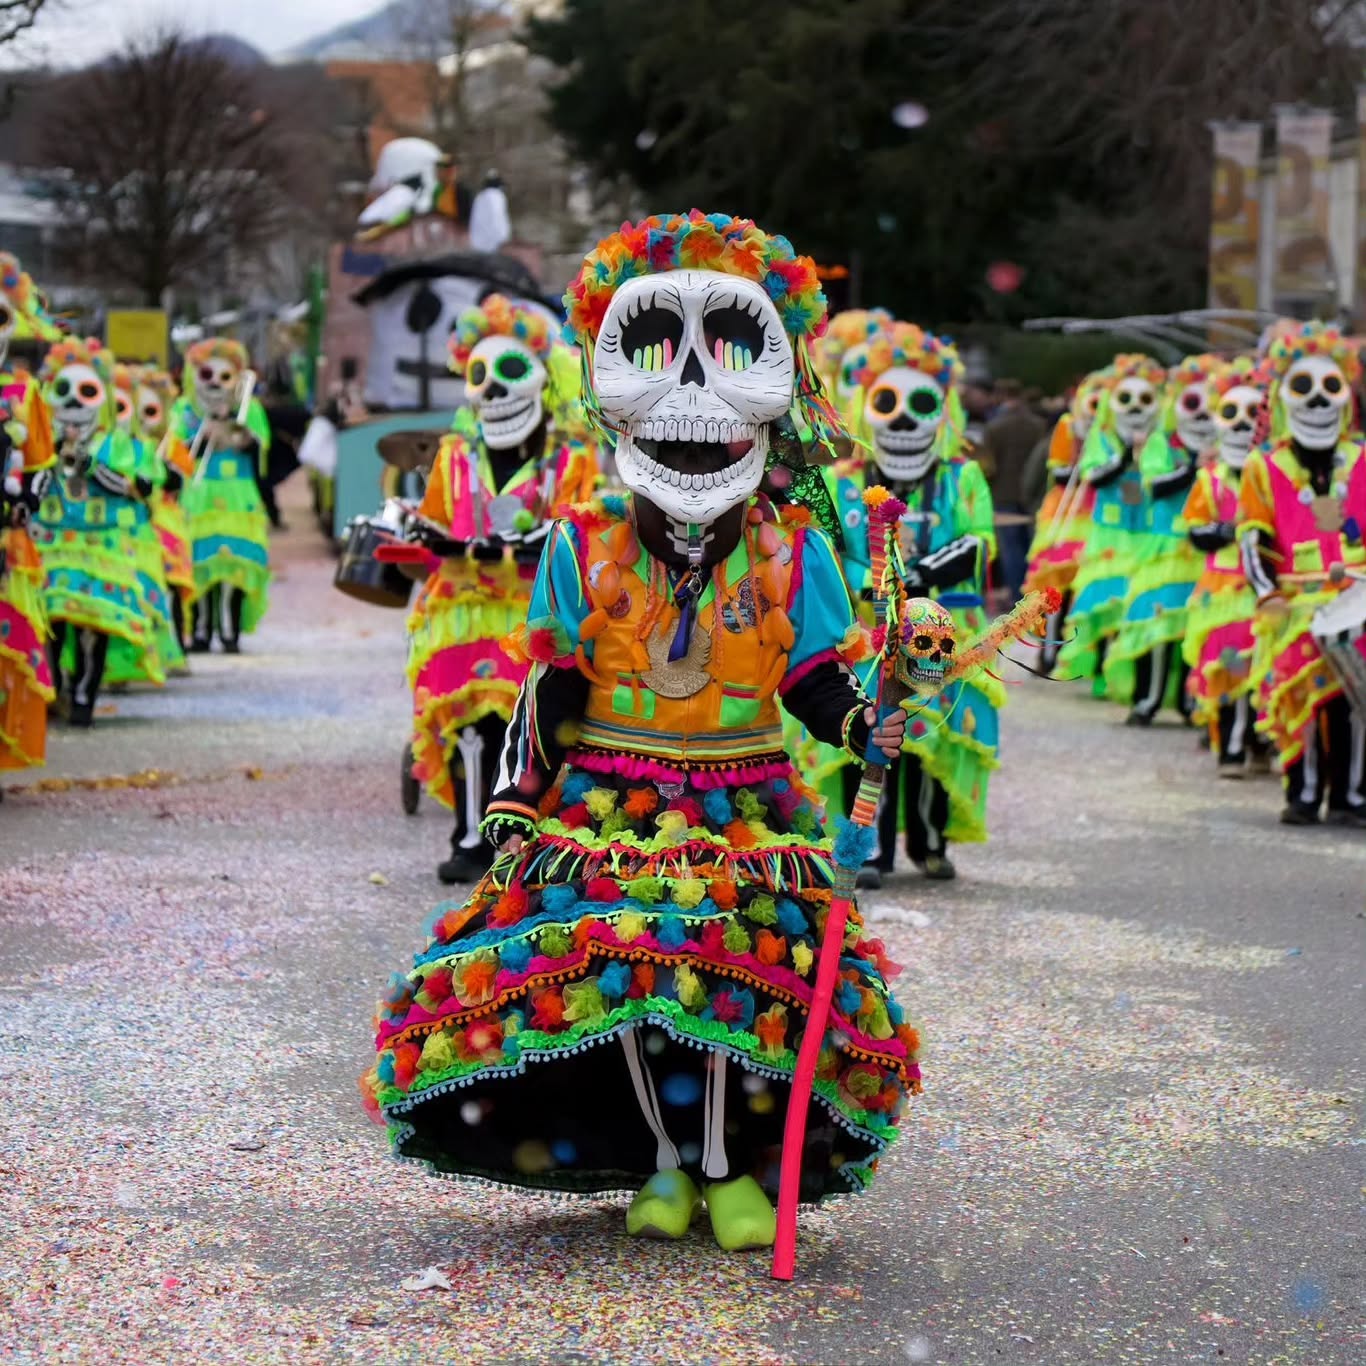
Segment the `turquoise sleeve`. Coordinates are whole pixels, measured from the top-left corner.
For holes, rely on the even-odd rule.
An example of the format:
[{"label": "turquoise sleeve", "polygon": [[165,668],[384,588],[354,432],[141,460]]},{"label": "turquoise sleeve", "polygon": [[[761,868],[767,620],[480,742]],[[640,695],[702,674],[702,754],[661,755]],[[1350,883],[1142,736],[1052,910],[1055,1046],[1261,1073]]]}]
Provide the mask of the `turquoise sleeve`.
[{"label": "turquoise sleeve", "polygon": [[835,650],[855,623],[854,609],[848,585],[832,545],[825,533],[809,527],[801,538],[798,583],[789,612],[795,638],[789,658],[789,671],[821,654]]}]

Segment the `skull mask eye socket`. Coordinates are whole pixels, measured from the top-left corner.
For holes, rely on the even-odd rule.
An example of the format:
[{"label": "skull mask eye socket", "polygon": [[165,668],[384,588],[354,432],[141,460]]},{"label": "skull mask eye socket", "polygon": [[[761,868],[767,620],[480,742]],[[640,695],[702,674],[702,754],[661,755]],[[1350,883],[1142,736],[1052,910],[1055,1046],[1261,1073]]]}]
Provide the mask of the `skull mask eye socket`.
[{"label": "skull mask eye socket", "polygon": [[945,637],[940,643],[940,648],[945,657],[952,654],[956,643],[952,637]]},{"label": "skull mask eye socket", "polygon": [[1183,409],[1187,412],[1193,414],[1197,413],[1200,409],[1202,405],[1201,397],[1196,393],[1191,390],[1182,395],[1180,402]]},{"label": "skull mask eye socket", "polygon": [[1302,396],[1309,394],[1313,387],[1313,377],[1306,372],[1300,372],[1291,377],[1287,384],[1292,393]]},{"label": "skull mask eye socket", "polygon": [[659,304],[652,303],[643,306],[626,320],[621,331],[622,353],[637,369],[651,371],[665,370],[672,364],[682,342],[684,327],[683,318],[676,312]]},{"label": "skull mask eye socket", "polygon": [[882,415],[889,415],[897,409],[900,401],[900,395],[895,388],[889,386],[876,389],[869,397],[869,406],[876,412]]},{"label": "skull mask eye socket", "polygon": [[7,305],[0,304],[0,331],[8,330],[14,324],[14,316],[10,309]]},{"label": "skull mask eye socket", "polygon": [[53,388],[54,396],[58,399],[63,401],[69,396],[72,387],[70,382],[64,375],[56,379]]},{"label": "skull mask eye socket", "polygon": [[736,304],[713,308],[706,313],[703,320],[703,337],[708,353],[720,368],[733,371],[747,370],[762,352],[766,341],[765,329],[756,312]]},{"label": "skull mask eye socket", "polygon": [[1341,377],[1335,374],[1328,374],[1323,380],[1322,385],[1325,392],[1331,395],[1335,395],[1341,392],[1344,387],[1344,383]]},{"label": "skull mask eye socket", "polygon": [[487,379],[488,371],[485,362],[481,359],[476,359],[470,365],[467,377],[468,384],[473,388],[477,388],[483,385]]},{"label": "skull mask eye socket", "polygon": [[920,421],[932,421],[938,416],[942,408],[942,396],[935,390],[923,387],[912,390],[907,402],[908,409]]},{"label": "skull mask eye socket", "polygon": [[915,636],[912,642],[916,650],[924,652],[930,651],[934,645],[933,637],[926,633],[922,633]]},{"label": "skull mask eye socket", "polygon": [[81,401],[87,404],[94,404],[102,398],[102,391],[97,382],[91,380],[81,381],[77,388],[77,394]]},{"label": "skull mask eye socket", "polygon": [[149,422],[154,422],[159,421],[162,415],[162,410],[159,404],[149,402],[143,405],[141,409],[141,415],[144,421]]},{"label": "skull mask eye socket", "polygon": [[530,374],[530,366],[526,358],[514,352],[510,352],[498,358],[494,367],[495,375],[501,380],[514,383],[524,379]]}]

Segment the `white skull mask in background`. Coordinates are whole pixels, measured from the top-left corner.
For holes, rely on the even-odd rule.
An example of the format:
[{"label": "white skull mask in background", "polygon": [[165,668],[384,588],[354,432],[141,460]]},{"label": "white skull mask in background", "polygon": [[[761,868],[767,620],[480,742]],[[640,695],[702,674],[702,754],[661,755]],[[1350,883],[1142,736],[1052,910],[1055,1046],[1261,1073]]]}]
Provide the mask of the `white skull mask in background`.
[{"label": "white skull mask in background", "polygon": [[1177,434],[1185,448],[1197,456],[1203,455],[1211,449],[1216,438],[1213,416],[1209,409],[1207,387],[1203,380],[1185,386],[1177,400],[1175,422]]},{"label": "white skull mask in background", "polygon": [[1112,394],[1111,401],[1116,430],[1121,440],[1130,448],[1136,450],[1146,441],[1153,431],[1158,413],[1157,392],[1153,384],[1145,379],[1131,376],[1118,381]]},{"label": "white skull mask in background", "polygon": [[1265,402],[1265,393],[1260,389],[1250,385],[1237,385],[1218,398],[1214,416],[1220,458],[1234,469],[1242,469],[1251,451],[1255,439],[1260,415]]},{"label": "white skull mask in background", "polygon": [[115,391],[116,417],[116,423],[120,430],[127,432],[132,432],[135,408],[133,392],[118,386]]},{"label": "white skull mask in background", "polygon": [[1071,428],[1074,441],[1078,447],[1084,442],[1098,412],[1101,394],[1099,389],[1083,385],[1078,391],[1071,406]]},{"label": "white skull mask in background", "polygon": [[543,392],[547,377],[546,367],[524,343],[509,336],[488,336],[477,343],[471,351],[465,369],[466,398],[479,421],[483,439],[489,448],[499,450],[520,446],[537,428],[543,420]]},{"label": "white skull mask in background", "polygon": [[763,287],[742,278],[711,271],[679,270],[630,280],[613,294],[592,354],[594,385],[603,414],[622,431],[615,454],[621,481],[680,525],[706,526],[750,497],[761,483],[769,444],[769,424],[785,414],[792,400],[795,372],[793,351],[775,307]]},{"label": "white skull mask in background", "polygon": [[143,435],[150,439],[159,439],[166,431],[168,418],[163,398],[156,388],[140,384],[135,387],[135,398],[139,423]]},{"label": "white skull mask in background", "polygon": [[0,365],[6,359],[10,343],[17,326],[17,308],[4,292],[0,290]]},{"label": "white skull mask in background", "polygon": [[1342,428],[1343,414],[1350,400],[1349,387],[1339,365],[1324,356],[1307,356],[1293,363],[1280,383],[1279,390],[1292,436],[1297,443],[1309,450],[1319,450],[1336,447]]},{"label": "white skull mask in background", "polygon": [[221,357],[211,357],[198,365],[195,376],[195,393],[202,412],[211,418],[225,419],[231,416],[238,397],[240,371],[232,362]]},{"label": "white skull mask in background", "polygon": [[50,390],[50,399],[53,417],[58,429],[72,431],[79,437],[86,437],[94,430],[106,399],[106,389],[103,381],[93,368],[84,364],[77,363],[62,367],[53,379]]},{"label": "white skull mask in background", "polygon": [[847,405],[859,390],[858,373],[867,362],[870,345],[868,341],[856,343],[848,348],[842,357],[835,383],[835,396],[841,406]]},{"label": "white skull mask in background", "polygon": [[874,442],[874,459],[887,478],[897,482],[919,480],[929,471],[937,459],[936,439],[946,417],[945,389],[931,377],[913,368],[898,366],[881,373],[870,385],[864,404],[864,414]]}]

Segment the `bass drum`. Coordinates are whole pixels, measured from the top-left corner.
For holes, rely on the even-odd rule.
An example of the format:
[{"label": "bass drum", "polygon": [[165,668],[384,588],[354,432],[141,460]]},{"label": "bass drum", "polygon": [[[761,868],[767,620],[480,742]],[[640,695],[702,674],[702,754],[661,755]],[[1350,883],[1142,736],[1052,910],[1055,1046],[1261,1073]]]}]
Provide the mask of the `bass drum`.
[{"label": "bass drum", "polygon": [[396,565],[379,561],[374,554],[380,545],[391,544],[396,538],[395,528],[375,517],[355,518],[348,526],[343,548],[334,579],[334,586],[346,595],[377,606],[406,610],[414,582]]},{"label": "bass drum", "polygon": [[1312,617],[1311,634],[1342,685],[1344,695],[1357,715],[1366,721],[1366,581],[1358,581],[1332,601],[1319,608]]}]

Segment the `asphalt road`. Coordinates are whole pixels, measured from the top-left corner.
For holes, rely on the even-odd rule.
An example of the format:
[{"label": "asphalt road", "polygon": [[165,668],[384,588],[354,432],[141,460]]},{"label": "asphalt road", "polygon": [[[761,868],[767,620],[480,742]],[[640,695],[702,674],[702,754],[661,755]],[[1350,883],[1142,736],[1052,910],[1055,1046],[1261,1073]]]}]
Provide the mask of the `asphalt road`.
[{"label": "asphalt road", "polygon": [[[432,905],[446,822],[429,803],[414,820],[400,814],[398,780],[406,711],[401,614],[354,605],[329,589],[330,564],[301,511],[279,544],[275,606],[244,657],[206,659],[163,692],[116,696],[89,735],[55,731],[46,773],[8,778],[0,829],[0,1360],[22,1362],[1159,1362],[1355,1363],[1366,1359],[1366,1132],[1361,1124],[1366,1013],[1366,835],[1278,827],[1275,782],[1218,783],[1190,733],[1172,725],[1136,733],[1069,685],[1028,682],[1012,694],[987,846],[959,850],[960,882],[945,889],[903,875],[868,907],[903,972],[898,993],[925,1026],[927,1086],[871,1193],[806,1218],[795,1284],[771,1284],[763,1256],[720,1254],[702,1227],[679,1246],[627,1240],[620,1205],[485,1191],[393,1163],[356,1097],[373,1002],[390,972],[405,966]],[[436,1267],[452,1288],[402,1288]]]}]

